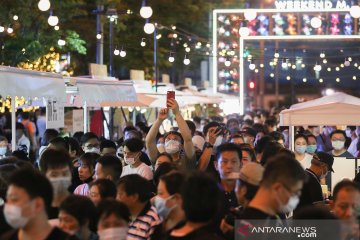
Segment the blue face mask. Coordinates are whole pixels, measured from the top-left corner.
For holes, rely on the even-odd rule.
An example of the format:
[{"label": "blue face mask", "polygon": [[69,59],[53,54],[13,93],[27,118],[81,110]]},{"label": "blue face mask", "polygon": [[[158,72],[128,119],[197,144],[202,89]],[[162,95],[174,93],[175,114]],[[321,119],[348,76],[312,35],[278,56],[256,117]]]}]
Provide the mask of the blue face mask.
[{"label": "blue face mask", "polygon": [[306,151],[307,152],[311,154],[315,153],[317,148],[317,145],[308,145]]},{"label": "blue face mask", "polygon": [[307,146],[295,146],[295,151],[300,154],[304,154],[307,148]]}]

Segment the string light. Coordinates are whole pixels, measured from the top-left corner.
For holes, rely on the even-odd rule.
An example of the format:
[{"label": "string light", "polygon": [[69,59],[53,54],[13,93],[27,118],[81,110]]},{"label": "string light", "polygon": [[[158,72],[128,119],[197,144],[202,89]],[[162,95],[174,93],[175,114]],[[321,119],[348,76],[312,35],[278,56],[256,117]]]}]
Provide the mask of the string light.
[{"label": "string light", "polygon": [[250,70],[255,70],[256,66],[254,63],[250,62],[249,67]]},{"label": "string light", "polygon": [[7,33],[10,34],[12,34],[14,30],[13,29],[10,25],[7,29]]},{"label": "string light", "polygon": [[38,7],[40,11],[48,11],[50,9],[51,5],[50,1],[48,0],[40,0],[38,4]]},{"label": "string light", "polygon": [[5,27],[1,26],[0,27],[0,33],[1,33],[5,31]]},{"label": "string light", "polygon": [[323,83],[323,79],[321,77],[319,80],[320,83]]},{"label": "string light", "polygon": [[336,82],[340,82],[340,78],[337,77],[336,80]]},{"label": "string light", "polygon": [[155,30],[155,25],[151,23],[146,23],[144,26],[144,32],[147,34],[152,34]]},{"label": "string light", "polygon": [[124,58],[125,57],[127,53],[126,52],[123,48],[123,46],[119,54],[120,56],[120,57]]},{"label": "string light", "polygon": [[57,25],[58,26],[54,26],[54,30],[57,31],[59,30],[59,26]]},{"label": "string light", "polygon": [[320,54],[320,58],[325,58],[325,52],[321,52]]},{"label": "string light", "polygon": [[183,62],[185,65],[189,65],[190,64],[190,60],[187,56],[186,54]]},{"label": "string light", "polygon": [[231,61],[227,58],[225,62],[224,61],[224,65],[227,67],[230,67],[231,65]]},{"label": "string light", "polygon": [[276,50],[274,54],[274,56],[275,58],[279,58],[280,56],[277,50]]},{"label": "string light", "polygon": [[56,26],[59,22],[59,21],[58,17],[53,15],[53,11],[50,11],[50,14],[48,20],[48,24],[51,26]]},{"label": "string light", "polygon": [[327,64],[327,60],[325,59],[323,59],[323,63],[326,64]]},{"label": "string light", "polygon": [[357,80],[357,77],[355,76],[352,77],[353,80]]},{"label": "string light", "polygon": [[151,17],[153,13],[153,11],[151,7],[149,6],[142,6],[140,10],[140,13],[141,17],[147,19]]},{"label": "string light", "polygon": [[146,45],[145,38],[142,38],[141,44],[140,42],[141,47],[145,47]]},{"label": "string light", "polygon": [[18,20],[18,16],[16,15],[14,15],[13,18],[14,21],[17,21]]},{"label": "string light", "polygon": [[168,59],[169,62],[173,63],[175,60],[175,59],[172,52],[171,51]]},{"label": "string light", "polygon": [[58,45],[61,46],[61,47],[66,45],[66,42],[63,38],[62,40],[62,36],[58,41]]},{"label": "string light", "polygon": [[307,82],[307,78],[303,78],[303,82]]},{"label": "string light", "polygon": [[328,66],[327,71],[330,72],[331,70],[330,66],[329,68]]},{"label": "string light", "polygon": [[117,46],[114,51],[114,55],[118,56],[120,53],[120,52],[117,48]]},{"label": "string light", "polygon": [[292,77],[288,76],[286,78],[288,81],[292,79],[290,78]]},{"label": "string light", "polygon": [[186,52],[190,52],[192,50],[188,47],[186,47],[185,50]]},{"label": "string light", "polygon": [[102,35],[103,34],[99,33],[96,35],[96,37],[98,40],[102,39]]},{"label": "string light", "polygon": [[271,73],[270,76],[272,78],[274,78],[274,73]]}]

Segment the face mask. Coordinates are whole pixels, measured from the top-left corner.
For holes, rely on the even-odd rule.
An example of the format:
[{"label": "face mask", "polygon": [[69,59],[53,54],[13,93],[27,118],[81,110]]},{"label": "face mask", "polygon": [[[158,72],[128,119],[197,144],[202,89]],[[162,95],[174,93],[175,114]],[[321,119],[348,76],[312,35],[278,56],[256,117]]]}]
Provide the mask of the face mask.
[{"label": "face mask", "polygon": [[51,184],[53,188],[54,196],[55,197],[63,196],[63,195],[68,193],[68,188],[71,184],[71,178],[70,176],[68,177],[59,177],[49,178]]},{"label": "face mask", "polygon": [[2,156],[6,154],[7,150],[7,147],[0,147],[0,155],[2,155]]},{"label": "face mask", "polygon": [[22,216],[22,210],[20,207],[13,205],[9,204],[5,204],[4,209],[4,215],[7,222],[12,228],[17,229],[25,227],[29,220],[29,218]]},{"label": "face mask", "polygon": [[171,198],[173,197],[171,195],[168,199],[164,199],[158,196],[156,196],[155,199],[154,204],[158,214],[162,219],[166,219],[169,214],[171,211],[175,206],[171,208],[166,207],[166,201]]},{"label": "face mask", "polygon": [[347,137],[350,138],[351,138],[351,134],[352,136],[351,131],[350,128],[349,130],[348,128],[345,132]]},{"label": "face mask", "polygon": [[297,196],[292,196],[290,197],[288,202],[287,205],[284,206],[279,210],[283,213],[289,213],[295,210],[295,209],[299,203],[300,200],[298,196],[296,195]]},{"label": "face mask", "polygon": [[100,149],[95,147],[88,149],[85,150],[85,153],[95,153],[100,154]]},{"label": "face mask", "polygon": [[214,142],[214,147],[216,147],[222,144],[223,137],[222,136],[218,136],[216,139],[215,144]]},{"label": "face mask", "polygon": [[332,141],[332,145],[335,150],[340,150],[344,148],[344,146],[345,142],[343,141]]},{"label": "face mask", "polygon": [[323,171],[323,169],[320,170],[322,171],[321,174],[320,179],[322,179],[326,178],[328,172],[325,170],[324,174]]},{"label": "face mask", "polygon": [[161,143],[159,143],[158,145],[157,143],[157,148],[160,153],[166,152],[165,151],[165,145]]},{"label": "face mask", "polygon": [[180,151],[180,142],[179,142],[175,140],[170,140],[165,143],[165,151],[170,154],[172,154],[176,153]]},{"label": "face mask", "polygon": [[124,157],[124,160],[127,165],[131,165],[135,164],[135,158]]},{"label": "face mask", "polygon": [[118,227],[114,228],[109,228],[102,230],[100,230],[97,232],[99,237],[99,240],[126,240],[128,228],[126,227]]},{"label": "face mask", "polygon": [[307,146],[300,146],[296,145],[295,147],[295,151],[300,154],[304,154],[307,148]]},{"label": "face mask", "polygon": [[306,149],[306,153],[307,152],[311,154],[315,153],[317,148],[317,145],[308,145]]}]

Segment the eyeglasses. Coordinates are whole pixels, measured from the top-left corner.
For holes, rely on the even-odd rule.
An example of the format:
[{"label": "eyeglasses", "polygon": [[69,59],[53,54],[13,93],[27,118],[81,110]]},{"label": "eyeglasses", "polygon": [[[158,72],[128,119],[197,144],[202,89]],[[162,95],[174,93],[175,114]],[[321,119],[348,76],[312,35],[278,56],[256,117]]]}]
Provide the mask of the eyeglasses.
[{"label": "eyeglasses", "polygon": [[290,193],[291,193],[291,196],[296,196],[300,197],[301,195],[301,189],[295,191],[295,192],[289,187],[285,184],[282,184],[286,190]]}]

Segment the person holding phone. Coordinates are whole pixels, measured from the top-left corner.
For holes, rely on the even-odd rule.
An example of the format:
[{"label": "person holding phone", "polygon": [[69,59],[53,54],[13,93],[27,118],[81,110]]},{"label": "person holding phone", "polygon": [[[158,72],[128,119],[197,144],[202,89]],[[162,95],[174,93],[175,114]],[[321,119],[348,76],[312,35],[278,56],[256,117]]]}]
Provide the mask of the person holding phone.
[{"label": "person holding phone", "polygon": [[175,118],[178,126],[181,133],[173,131],[168,132],[164,135],[165,143],[165,151],[172,156],[173,162],[177,165],[179,169],[184,170],[195,169],[196,167],[195,149],[192,140],[191,132],[189,128],[181,114],[179,110],[179,106],[176,100],[172,98],[168,98],[167,103],[168,108],[164,108],[159,111],[158,117],[152,126],[146,138],[146,146],[148,150],[148,154],[154,166],[156,164],[156,160],[159,154],[156,144],[156,137],[158,133],[160,127],[163,121],[168,118],[170,108],[175,116]]}]

